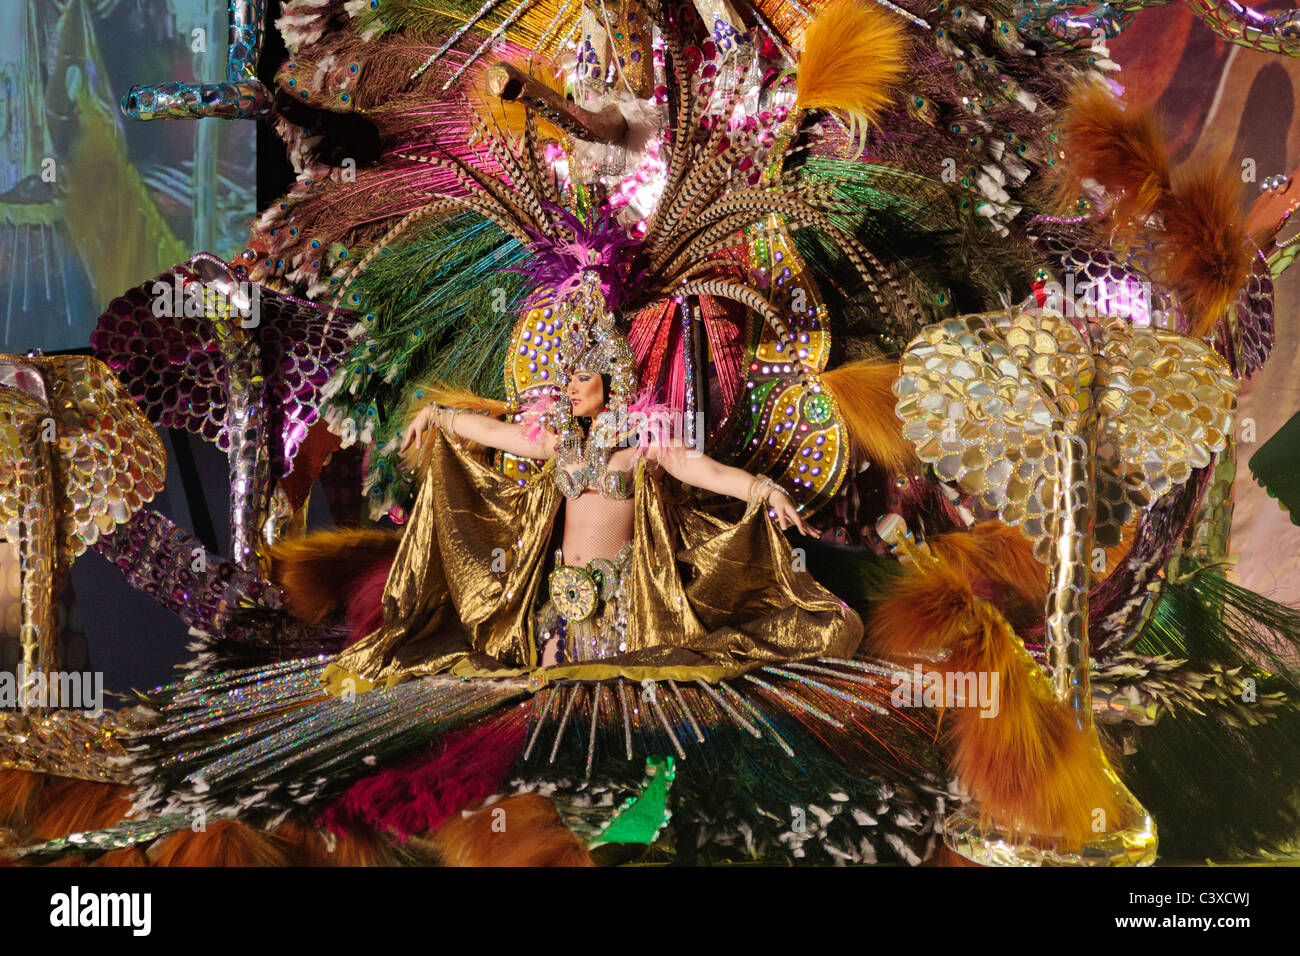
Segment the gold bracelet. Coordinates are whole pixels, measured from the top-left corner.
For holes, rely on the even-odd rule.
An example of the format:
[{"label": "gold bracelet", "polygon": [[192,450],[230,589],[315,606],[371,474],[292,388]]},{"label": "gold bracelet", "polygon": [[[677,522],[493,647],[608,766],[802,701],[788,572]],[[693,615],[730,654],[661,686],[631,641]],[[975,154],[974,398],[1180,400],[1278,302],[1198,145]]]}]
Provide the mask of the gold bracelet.
[{"label": "gold bracelet", "polygon": [[769,479],[768,484],[768,490],[765,499],[770,505],[771,498],[774,494],[779,493],[789,498],[791,497],[783,486],[773,480]]}]

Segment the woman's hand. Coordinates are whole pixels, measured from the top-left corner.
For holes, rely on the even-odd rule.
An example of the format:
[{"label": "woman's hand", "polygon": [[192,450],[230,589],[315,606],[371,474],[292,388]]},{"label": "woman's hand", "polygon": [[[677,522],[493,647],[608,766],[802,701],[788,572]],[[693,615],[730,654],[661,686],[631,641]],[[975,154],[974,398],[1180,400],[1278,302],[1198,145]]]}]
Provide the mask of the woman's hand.
[{"label": "woman's hand", "polygon": [[801,534],[814,536],[815,532],[802,520],[793,501],[785,491],[779,488],[771,488],[767,497],[767,505],[774,514],[780,528],[784,530],[792,526],[798,529]]},{"label": "woman's hand", "polygon": [[420,448],[428,431],[437,421],[438,407],[432,403],[422,408],[409,425],[404,436],[400,451],[404,453],[410,448]]}]

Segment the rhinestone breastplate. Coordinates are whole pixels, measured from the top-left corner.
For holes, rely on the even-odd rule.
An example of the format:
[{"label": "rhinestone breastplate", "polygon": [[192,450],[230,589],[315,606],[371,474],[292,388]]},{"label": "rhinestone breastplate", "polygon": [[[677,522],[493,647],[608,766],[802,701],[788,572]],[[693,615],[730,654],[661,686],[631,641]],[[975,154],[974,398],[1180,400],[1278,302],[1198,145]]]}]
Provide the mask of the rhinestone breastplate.
[{"label": "rhinestone breastplate", "polygon": [[624,500],[633,496],[634,490],[631,472],[612,470],[591,464],[585,464],[571,473],[558,465],[555,470],[555,479],[558,487],[567,498],[578,498],[588,490],[595,490],[603,497],[619,500]]},{"label": "rhinestone breastplate", "polygon": [[[607,469],[614,445],[612,432],[593,427],[593,436],[584,442],[580,431],[574,429],[562,435],[557,451],[554,475],[557,486],[566,497],[576,499],[588,490],[595,490],[603,497],[622,500],[632,497],[634,489],[631,473]],[[579,463],[579,467],[570,472],[569,468]]]}]

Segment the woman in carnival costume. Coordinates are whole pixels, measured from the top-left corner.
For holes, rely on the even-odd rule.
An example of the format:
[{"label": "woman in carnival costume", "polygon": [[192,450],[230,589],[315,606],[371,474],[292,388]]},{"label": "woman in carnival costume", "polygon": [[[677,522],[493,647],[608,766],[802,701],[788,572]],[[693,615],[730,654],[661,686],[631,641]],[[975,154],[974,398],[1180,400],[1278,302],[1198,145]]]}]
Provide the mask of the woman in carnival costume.
[{"label": "woman in carnival costume", "polygon": [[[459,637],[441,635],[474,618],[464,655],[488,655],[498,668],[602,662],[634,677],[649,667],[667,674],[718,673],[746,664],[820,653],[850,657],[862,634],[857,615],[799,571],[786,541],[767,524],[768,510],[780,527],[806,528],[791,498],[770,479],[727,466],[684,445],[671,408],[635,401],[636,371],[632,350],[615,327],[593,275],[557,314],[571,351],[563,367],[569,378],[558,402],[545,397],[526,406],[522,423],[504,422],[442,406],[426,406],[410,425],[405,442],[418,449],[435,421],[447,434],[545,465],[523,488],[497,470],[474,462],[456,446],[428,447],[430,459],[385,598],[392,608],[383,628],[352,647],[338,666],[356,665],[372,681],[400,672],[431,673],[443,666]],[[700,491],[754,503],[744,521],[722,532],[696,509],[672,505],[660,483],[663,472]],[[540,586],[559,508],[564,509],[553,567]],[[421,663],[410,669],[392,663],[423,643]],[[442,613],[441,603],[449,598],[460,620]],[[458,500],[463,490],[484,500]],[[549,602],[535,600],[549,588]]]}]

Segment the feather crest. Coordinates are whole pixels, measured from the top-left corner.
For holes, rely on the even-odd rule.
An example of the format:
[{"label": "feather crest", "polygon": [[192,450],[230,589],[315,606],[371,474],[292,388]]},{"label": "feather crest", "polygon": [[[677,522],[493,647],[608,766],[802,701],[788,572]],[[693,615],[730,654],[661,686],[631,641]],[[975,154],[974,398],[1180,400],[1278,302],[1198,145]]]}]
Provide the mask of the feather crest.
[{"label": "feather crest", "polygon": [[1113,202],[1109,212],[1118,224],[1139,226],[1155,211],[1170,191],[1169,159],[1158,127],[1150,113],[1127,112],[1106,87],[1095,82],[1077,86],[1069,98],[1062,140],[1063,149],[1068,157],[1066,191],[1072,197],[1078,195],[1085,180],[1093,180],[1108,190]]},{"label": "feather crest", "polygon": [[842,111],[850,117],[852,139],[863,146],[867,126],[874,123],[891,102],[893,90],[902,78],[906,68],[906,38],[899,18],[875,5],[854,0],[841,0],[819,14],[808,26],[804,38],[804,50],[799,61],[797,106],[806,109],[813,108]]},{"label": "feather crest", "polygon": [[1207,162],[1175,177],[1173,195],[1163,210],[1164,238],[1158,250],[1159,273],[1164,282],[1176,290],[1190,322],[1193,335],[1206,338],[1225,315],[1249,277],[1251,266],[1252,250],[1237,201],[1240,184],[1234,177],[1232,165],[1226,162]]}]

